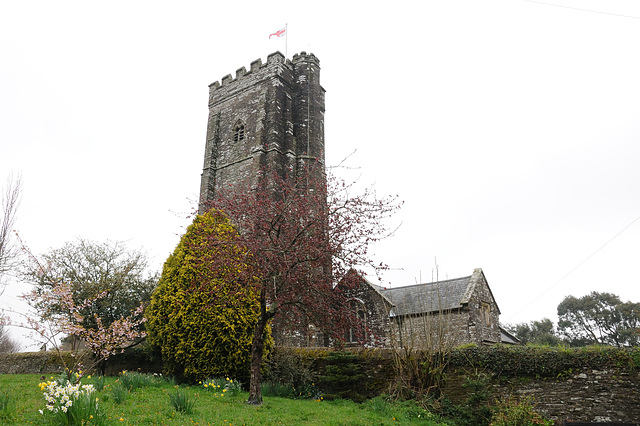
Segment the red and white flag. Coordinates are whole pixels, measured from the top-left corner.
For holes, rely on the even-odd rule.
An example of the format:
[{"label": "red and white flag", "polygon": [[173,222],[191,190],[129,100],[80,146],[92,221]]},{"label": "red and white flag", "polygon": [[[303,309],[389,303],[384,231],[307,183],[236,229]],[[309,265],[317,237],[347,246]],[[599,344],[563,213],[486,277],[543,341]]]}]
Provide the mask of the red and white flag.
[{"label": "red and white flag", "polygon": [[276,32],[269,35],[269,39],[270,39],[274,36],[279,37],[277,38],[284,36],[286,32],[286,27],[281,29]]}]

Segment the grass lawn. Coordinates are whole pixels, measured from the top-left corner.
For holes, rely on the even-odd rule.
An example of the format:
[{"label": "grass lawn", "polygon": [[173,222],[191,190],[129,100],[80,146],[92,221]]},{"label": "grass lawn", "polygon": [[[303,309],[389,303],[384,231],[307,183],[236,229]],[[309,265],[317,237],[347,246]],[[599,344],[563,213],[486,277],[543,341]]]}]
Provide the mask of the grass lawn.
[{"label": "grass lawn", "polygon": [[[117,392],[121,385],[115,377],[105,379],[103,390],[94,392],[100,408],[106,415],[109,424],[118,425],[347,425],[386,425],[405,424],[442,425],[430,413],[410,403],[391,404],[379,397],[362,405],[342,400],[334,401],[298,400],[265,396],[263,406],[249,406],[246,402],[248,394],[243,392],[235,396],[218,396],[213,392],[208,392],[201,386],[177,386],[166,381],[148,384],[131,391]],[[24,425],[29,424],[43,425],[47,417],[37,410],[46,410],[43,395],[38,385],[42,381],[40,375],[0,375],[0,424]],[[177,413],[170,401],[170,395],[180,390],[194,403],[192,414]],[[3,410],[1,402],[4,394],[9,396],[9,406]],[[83,379],[83,383],[97,383],[95,379]]]}]

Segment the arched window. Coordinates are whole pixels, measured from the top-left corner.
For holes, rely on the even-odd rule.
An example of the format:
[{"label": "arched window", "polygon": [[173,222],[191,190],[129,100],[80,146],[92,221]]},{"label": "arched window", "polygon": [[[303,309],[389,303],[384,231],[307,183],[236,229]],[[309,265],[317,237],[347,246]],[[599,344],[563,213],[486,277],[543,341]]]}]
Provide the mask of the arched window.
[{"label": "arched window", "polygon": [[356,343],[360,340],[362,340],[362,331],[366,329],[367,312],[364,303],[355,299],[351,299],[348,303],[351,310],[356,313],[357,317],[360,321],[360,327],[356,328],[350,327],[345,336],[345,340],[350,343]]},{"label": "arched window", "polygon": [[244,140],[245,136],[245,128],[244,124],[240,121],[238,121],[234,127],[233,130],[233,140],[234,142],[238,142]]}]

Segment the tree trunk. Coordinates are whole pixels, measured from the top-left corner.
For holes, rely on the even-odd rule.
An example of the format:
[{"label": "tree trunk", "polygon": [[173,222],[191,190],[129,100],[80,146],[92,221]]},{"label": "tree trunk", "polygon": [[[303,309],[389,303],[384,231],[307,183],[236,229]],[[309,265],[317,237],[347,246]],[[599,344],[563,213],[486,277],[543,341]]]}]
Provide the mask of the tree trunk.
[{"label": "tree trunk", "polygon": [[261,367],[264,350],[264,334],[267,323],[271,316],[266,307],[266,302],[263,291],[261,291],[260,302],[261,308],[261,312],[254,328],[254,333],[252,341],[251,360],[251,366],[250,383],[248,404],[253,405],[262,405],[261,380]]}]

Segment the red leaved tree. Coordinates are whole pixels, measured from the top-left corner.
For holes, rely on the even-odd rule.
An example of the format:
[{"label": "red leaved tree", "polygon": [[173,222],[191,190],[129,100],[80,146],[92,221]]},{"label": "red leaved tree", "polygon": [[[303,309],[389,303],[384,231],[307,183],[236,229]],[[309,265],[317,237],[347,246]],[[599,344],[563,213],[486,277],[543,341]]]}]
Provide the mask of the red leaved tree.
[{"label": "red leaved tree", "polygon": [[[401,206],[395,197],[378,198],[373,190],[365,190],[359,195],[353,195],[354,186],[332,176],[326,176],[324,167],[301,165],[300,170],[281,173],[263,172],[254,187],[238,185],[218,190],[214,200],[209,201],[207,207],[225,211],[238,231],[238,244],[246,247],[260,276],[255,281],[259,287],[260,315],[253,331],[249,404],[261,404],[261,368],[266,327],[272,320],[275,334],[298,330],[304,332],[310,324],[321,330],[326,339],[343,340],[346,327],[352,327],[357,318],[348,308],[341,293],[336,288],[338,282],[357,275],[346,273],[352,270],[378,272],[386,266],[370,259],[370,245],[392,234],[384,222]],[[223,264],[225,260],[221,258],[213,261]]]}]

